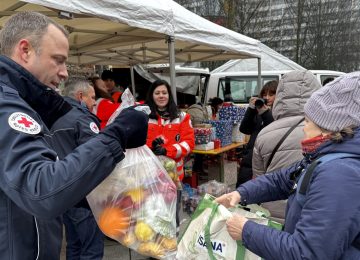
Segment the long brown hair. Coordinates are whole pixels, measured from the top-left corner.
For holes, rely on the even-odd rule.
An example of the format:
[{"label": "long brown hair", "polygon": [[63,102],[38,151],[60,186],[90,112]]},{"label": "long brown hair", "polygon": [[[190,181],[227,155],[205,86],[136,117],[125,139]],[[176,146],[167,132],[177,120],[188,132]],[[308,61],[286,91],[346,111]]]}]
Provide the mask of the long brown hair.
[{"label": "long brown hair", "polygon": [[95,92],[96,99],[101,98],[109,99],[110,101],[114,102],[114,101],[112,97],[108,92],[100,88],[96,83],[99,79],[100,80],[102,79],[98,76],[93,76],[89,78],[94,88]]}]

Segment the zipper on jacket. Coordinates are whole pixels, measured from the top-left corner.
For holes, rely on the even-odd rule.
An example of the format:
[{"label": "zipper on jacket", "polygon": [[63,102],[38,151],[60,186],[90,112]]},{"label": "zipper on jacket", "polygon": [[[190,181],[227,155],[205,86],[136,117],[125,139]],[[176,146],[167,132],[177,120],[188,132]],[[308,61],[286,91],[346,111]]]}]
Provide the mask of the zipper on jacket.
[{"label": "zipper on jacket", "polygon": [[39,258],[40,248],[39,241],[39,237],[40,233],[39,235],[38,224],[36,219],[34,216],[35,226],[36,224],[37,239],[37,256],[35,260],[38,260]]}]

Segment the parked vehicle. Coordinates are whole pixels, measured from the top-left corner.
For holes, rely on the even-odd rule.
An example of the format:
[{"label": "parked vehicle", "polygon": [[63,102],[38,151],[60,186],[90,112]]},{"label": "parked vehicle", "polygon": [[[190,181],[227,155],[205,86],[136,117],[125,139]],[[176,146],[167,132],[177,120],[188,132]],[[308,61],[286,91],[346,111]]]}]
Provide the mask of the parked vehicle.
[{"label": "parked vehicle", "polygon": [[[200,101],[204,94],[206,94],[202,92],[206,89],[206,84],[207,84],[210,73],[208,68],[188,67],[175,65],[176,76],[175,80],[176,82],[177,104],[181,107],[185,108]],[[151,65],[135,66],[135,71],[142,77],[150,82],[151,82],[157,79],[162,79],[168,81],[170,84],[170,73],[168,64],[158,64],[156,65]],[[145,88],[147,93],[147,87],[143,86],[143,90]],[[137,91],[141,91],[139,87],[137,87]]]},{"label": "parked vehicle", "polygon": [[[211,73],[210,76],[209,81],[205,95],[205,101],[213,97],[217,97],[221,98],[225,101],[230,101],[241,104],[244,103],[248,103],[249,98],[259,93],[261,87],[267,82],[273,80],[280,80],[281,76],[291,70],[287,71],[261,71],[261,86],[258,86],[258,75],[257,71],[231,72],[227,72]],[[324,70],[311,70],[322,85],[327,78],[335,78],[346,73],[336,71]]]}]

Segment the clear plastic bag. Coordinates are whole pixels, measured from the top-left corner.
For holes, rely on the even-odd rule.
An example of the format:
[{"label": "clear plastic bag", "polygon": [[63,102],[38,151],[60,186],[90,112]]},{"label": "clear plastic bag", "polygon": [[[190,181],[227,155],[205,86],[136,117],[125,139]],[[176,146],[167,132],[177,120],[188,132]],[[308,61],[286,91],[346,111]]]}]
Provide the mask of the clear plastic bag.
[{"label": "clear plastic bag", "polygon": [[[131,106],[135,106],[136,104],[135,98],[133,96],[129,89],[127,88],[123,93],[121,96],[121,100],[122,100],[121,104],[114,112],[109,119],[107,123],[107,125],[112,123],[117,116],[119,115],[122,110]],[[137,107],[134,108],[141,111],[149,115],[150,113],[151,112],[149,107],[147,106],[139,106]]]},{"label": "clear plastic bag", "polygon": [[142,254],[160,259],[167,258],[171,258],[176,252],[177,245],[176,238],[176,201],[177,193],[175,185],[162,165],[150,149],[145,145],[141,147],[126,150],[125,157],[115,168],[111,174],[86,197],[88,201],[99,227],[105,235]]},{"label": "clear plastic bag", "polygon": [[178,190],[182,189],[181,181],[180,181],[178,173],[177,175],[176,162],[172,159],[166,156],[160,155],[161,156],[157,156],[158,160],[162,163],[162,165],[167,172],[170,178],[171,178]]}]

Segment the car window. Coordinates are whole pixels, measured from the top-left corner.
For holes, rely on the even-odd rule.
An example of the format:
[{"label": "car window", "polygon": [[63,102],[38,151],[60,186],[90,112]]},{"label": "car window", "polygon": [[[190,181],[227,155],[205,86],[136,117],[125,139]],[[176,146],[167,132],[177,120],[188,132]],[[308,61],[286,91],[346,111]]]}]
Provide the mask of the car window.
[{"label": "car window", "polygon": [[337,75],[320,75],[320,79],[321,83],[323,86],[328,83],[332,81],[333,80],[339,76]]},{"label": "car window", "polygon": [[[221,98],[225,101],[231,101],[235,103],[248,103],[248,101],[251,97],[259,94],[260,90],[257,85],[257,76],[236,76],[230,77],[220,78],[218,86],[218,91],[217,96]],[[275,76],[262,76],[262,86],[269,81],[274,80],[279,80],[278,76],[274,75]]]}]

